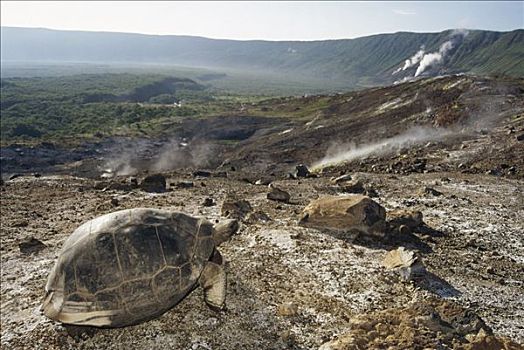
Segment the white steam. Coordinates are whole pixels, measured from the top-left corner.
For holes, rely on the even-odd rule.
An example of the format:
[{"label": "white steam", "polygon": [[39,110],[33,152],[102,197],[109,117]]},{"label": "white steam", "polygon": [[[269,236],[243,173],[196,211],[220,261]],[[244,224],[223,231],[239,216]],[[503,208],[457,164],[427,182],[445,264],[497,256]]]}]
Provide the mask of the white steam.
[{"label": "white steam", "polygon": [[423,45],[417,53],[416,53],[411,57],[405,60],[404,66],[399,68],[392,73],[395,74],[401,71],[403,71],[415,65],[421,61],[423,57],[425,52],[424,50],[424,46]]},{"label": "white steam", "polygon": [[[418,77],[430,67],[437,67],[443,64],[449,53],[461,43],[464,38],[468,34],[468,30],[454,30],[451,34],[451,38],[440,46],[438,51],[427,53],[426,54],[423,45],[420,50],[411,57],[405,60],[403,67],[400,67],[393,72],[393,75],[413,67],[418,66],[413,77]],[[394,82],[397,83],[411,79],[408,77],[403,78],[405,79]]]},{"label": "white steam", "polygon": [[455,46],[454,42],[450,40],[443,43],[440,47],[438,52],[436,52],[425,54],[422,58],[414,76],[416,77],[423,73],[428,67],[436,66],[441,64],[443,60],[454,47]]},{"label": "white steam", "polygon": [[205,167],[217,160],[213,157],[217,155],[216,145],[210,143],[197,140],[186,142],[187,140],[173,139],[160,147],[157,143],[146,141],[135,140],[134,142],[122,142],[115,145],[109,151],[109,155],[102,168],[103,173],[102,177],[108,177],[134,175],[142,171],[164,172],[181,168],[192,167]]},{"label": "white steam", "polygon": [[312,165],[312,170],[324,168],[324,167],[350,161],[357,159],[363,159],[371,155],[376,155],[374,156],[389,154],[414,145],[430,141],[438,140],[455,132],[448,129],[439,129],[428,127],[414,127],[399,135],[372,143],[357,145],[354,143],[334,145],[328,149],[325,157]]},{"label": "white steam", "polygon": [[180,143],[177,141],[172,141],[160,150],[157,160],[151,165],[150,169],[156,172],[168,171],[174,169],[192,166],[193,167],[200,167],[209,165],[215,153],[214,146],[208,143],[198,143],[194,144]]}]

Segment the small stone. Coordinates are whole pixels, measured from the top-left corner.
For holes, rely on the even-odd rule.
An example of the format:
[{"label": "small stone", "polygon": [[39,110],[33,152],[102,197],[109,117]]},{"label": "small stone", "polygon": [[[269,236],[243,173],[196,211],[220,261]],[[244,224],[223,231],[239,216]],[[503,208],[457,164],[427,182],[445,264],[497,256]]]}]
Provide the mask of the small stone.
[{"label": "small stone", "polygon": [[211,176],[211,172],[208,171],[198,170],[194,172],[193,171],[193,176],[196,177],[209,177]]},{"label": "small stone", "polygon": [[246,219],[247,222],[252,223],[263,222],[267,222],[271,221],[271,218],[264,212],[260,210],[258,210],[251,213],[249,213]]},{"label": "small stone", "polygon": [[425,268],[420,260],[414,251],[407,250],[403,247],[398,247],[400,248],[387,252],[382,262],[382,265],[389,269],[396,270],[399,274],[403,280],[408,281],[425,273]]},{"label": "small stone", "polygon": [[297,178],[301,177],[306,178],[304,177],[309,177],[311,173],[310,172],[308,168],[304,164],[300,164],[296,166],[296,170],[295,175]]},{"label": "small stone", "polygon": [[430,187],[424,187],[421,191],[422,194],[429,194],[435,196],[439,196],[443,195],[443,193]]},{"label": "small stone", "polygon": [[271,179],[267,179],[268,178],[264,179],[260,179],[255,182],[255,185],[262,185],[266,186],[270,184],[272,182]]},{"label": "small stone", "polygon": [[290,199],[290,194],[282,189],[278,188],[272,184],[268,184],[269,191],[267,194],[267,199],[288,203]]},{"label": "small stone", "polygon": [[248,213],[253,211],[251,204],[246,200],[236,198],[233,194],[228,194],[223,203],[221,209],[221,215],[229,218],[238,219],[243,219]]},{"label": "small stone", "polygon": [[332,178],[331,181],[333,184],[337,184],[345,182],[350,181],[352,180],[352,176],[349,174],[343,174],[345,175],[340,175],[342,176]]},{"label": "small stone", "polygon": [[214,200],[212,198],[208,197],[209,198],[205,198],[202,204],[203,206],[207,207],[214,206],[215,204]]},{"label": "small stone", "polygon": [[137,188],[138,186],[138,181],[136,177],[129,177],[127,180],[127,181],[132,188]]},{"label": "small stone", "polygon": [[398,229],[399,233],[402,235],[407,235],[411,234],[411,229],[406,225],[400,225]]},{"label": "small stone", "polygon": [[147,192],[159,193],[167,191],[166,190],[166,177],[161,174],[155,174],[147,176],[141,183],[139,187],[143,190]]},{"label": "small stone", "polygon": [[21,220],[16,221],[10,225],[12,226],[10,227],[26,227],[30,224],[29,223],[27,220],[23,219]]},{"label": "small stone", "polygon": [[116,198],[112,198],[110,202],[112,204],[110,205],[117,206],[119,205],[119,200]]},{"label": "small stone", "polygon": [[26,254],[36,254],[42,250],[47,247],[44,243],[37,239],[33,237],[32,237],[27,240],[23,242],[19,243],[19,248],[21,253]]},{"label": "small stone", "polygon": [[296,316],[298,313],[298,306],[296,303],[292,302],[286,302],[282,304],[280,304],[277,308],[277,313],[279,316],[283,316],[287,317]]},{"label": "small stone", "polygon": [[181,181],[176,183],[172,186],[175,187],[177,189],[185,189],[192,188],[194,187],[194,183],[191,181]]},{"label": "small stone", "polygon": [[358,179],[353,179],[353,180],[345,182],[344,185],[340,186],[343,192],[350,193],[354,193],[358,194],[363,193],[366,191],[364,187],[362,182]]}]

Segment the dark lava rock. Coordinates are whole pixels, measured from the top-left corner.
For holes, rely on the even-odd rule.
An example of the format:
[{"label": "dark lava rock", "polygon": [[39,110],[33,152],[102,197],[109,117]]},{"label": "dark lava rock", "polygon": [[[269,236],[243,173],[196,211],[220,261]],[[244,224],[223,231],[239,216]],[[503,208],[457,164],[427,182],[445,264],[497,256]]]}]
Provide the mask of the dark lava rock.
[{"label": "dark lava rock", "polygon": [[194,172],[193,171],[193,176],[196,177],[209,177],[213,174],[212,173],[208,171],[198,170]]},{"label": "dark lava rock", "polygon": [[9,180],[12,180],[19,177],[24,176],[21,174],[16,173],[14,174],[13,174],[9,176]]},{"label": "dark lava rock", "polygon": [[439,196],[443,195],[443,193],[434,189],[430,187],[425,187],[422,189],[422,193],[426,194],[430,194],[434,196]]},{"label": "dark lava rock", "polygon": [[362,181],[358,180],[359,179],[355,179],[353,180],[345,182],[343,185],[339,185],[342,192],[360,194],[365,192],[365,189],[363,185]]},{"label": "dark lava rock", "polygon": [[369,187],[368,186],[365,190],[365,194],[369,197],[374,198],[378,198],[379,196],[378,192],[373,188]]},{"label": "dark lava rock", "polygon": [[422,212],[414,210],[396,209],[387,212],[387,221],[389,228],[390,232],[397,232],[404,235],[412,232],[419,228],[423,223],[423,216]]},{"label": "dark lava rock", "polygon": [[246,220],[248,223],[267,222],[272,221],[270,217],[264,212],[260,210],[256,210],[258,211],[253,212],[248,215]]},{"label": "dark lava rock", "polygon": [[236,198],[233,194],[228,194],[223,203],[221,209],[221,215],[230,218],[239,219],[243,219],[249,212],[253,211],[253,209],[249,202],[246,200]]},{"label": "dark lava rock", "polygon": [[207,207],[214,206],[215,204],[214,200],[212,198],[208,197],[209,198],[205,198],[202,204],[203,206]]},{"label": "dark lava rock", "polygon": [[127,180],[127,181],[133,189],[134,188],[138,188],[138,181],[136,177],[129,177]]},{"label": "dark lava rock", "polygon": [[140,188],[143,190],[147,192],[158,193],[165,192],[166,190],[166,177],[161,174],[152,174],[154,175],[147,176],[140,184]]},{"label": "dark lava rock", "polygon": [[192,188],[194,187],[194,183],[190,181],[181,181],[175,184],[172,186],[178,189],[183,189]]},{"label": "dark lava rock", "polygon": [[278,188],[272,184],[270,184],[269,187],[269,191],[267,194],[267,199],[288,203],[290,199],[290,194],[287,192],[283,190]]},{"label": "dark lava rock", "polygon": [[307,177],[311,174],[308,168],[304,164],[300,164],[296,166],[296,170],[295,175],[297,178],[302,177]]},{"label": "dark lava rock", "polygon": [[20,220],[18,221],[17,221],[11,224],[11,227],[27,227],[29,224],[27,220]]},{"label": "dark lava rock", "polygon": [[19,248],[21,253],[26,254],[36,254],[42,250],[47,247],[44,243],[37,239],[33,237],[32,237],[27,240],[23,242],[19,243]]}]

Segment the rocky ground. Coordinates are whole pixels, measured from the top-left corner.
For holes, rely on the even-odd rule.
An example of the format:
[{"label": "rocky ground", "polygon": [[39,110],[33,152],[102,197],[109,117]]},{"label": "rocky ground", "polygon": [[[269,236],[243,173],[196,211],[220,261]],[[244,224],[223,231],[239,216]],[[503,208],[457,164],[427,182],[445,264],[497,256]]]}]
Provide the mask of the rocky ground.
[{"label": "rocky ground", "polygon": [[[1,187],[1,345],[7,349],[290,349],[425,349],[501,349],[522,349],[517,343],[524,343],[524,181],[514,178],[456,172],[411,173],[407,174],[352,173],[387,211],[398,209],[421,210],[425,224],[410,234],[397,234],[386,239],[370,239],[299,226],[297,222],[303,209],[309,202],[322,196],[343,194],[344,187],[333,185],[327,173],[317,178],[286,179],[274,178],[275,185],[291,194],[289,203],[267,200],[268,186],[254,184],[255,176],[229,170],[228,177],[194,177],[191,172],[163,173],[167,178],[167,192],[150,193],[131,186],[66,176],[21,176],[5,182]],[[47,276],[66,238],[80,224],[102,214],[125,208],[148,207],[178,210],[216,220],[222,219],[221,206],[229,193],[249,202],[253,210],[243,220],[239,234],[220,248],[225,259],[228,276],[227,310],[220,313],[211,310],[203,303],[201,291],[197,289],[174,308],[157,319],[124,329],[100,329],[67,327],[41,316],[39,309]],[[416,251],[428,271],[422,276],[407,282],[381,264],[386,252],[401,246]],[[205,198],[213,198],[213,205],[203,206]]]}]

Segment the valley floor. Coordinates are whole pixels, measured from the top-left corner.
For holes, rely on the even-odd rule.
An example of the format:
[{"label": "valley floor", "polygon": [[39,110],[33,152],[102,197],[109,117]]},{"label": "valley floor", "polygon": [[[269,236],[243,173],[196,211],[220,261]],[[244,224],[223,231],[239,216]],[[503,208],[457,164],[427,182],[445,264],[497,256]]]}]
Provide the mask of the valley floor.
[{"label": "valley floor", "polygon": [[[194,188],[173,189],[161,194],[150,194],[139,190],[123,191],[97,189],[95,181],[65,176],[21,177],[7,181],[1,188],[1,348],[31,349],[314,349],[348,331],[355,331],[358,317],[379,318],[384,325],[406,313],[417,312],[421,318],[429,304],[442,311],[452,304],[467,309],[458,322],[469,323],[473,313],[481,317],[495,334],[524,344],[524,181],[477,174],[439,173],[401,175],[360,173],[354,174],[379,193],[376,200],[387,209],[406,208],[422,211],[428,230],[390,242],[360,242],[341,234],[330,234],[298,226],[297,220],[306,203],[323,195],[334,193],[327,177],[275,181],[292,195],[290,204],[266,200],[267,187],[250,184],[234,173],[228,178],[195,179],[188,173],[170,173],[168,183],[193,180]],[[272,219],[266,222],[253,220],[243,223],[239,234],[220,249],[227,262],[228,281],[227,310],[221,314],[212,311],[203,303],[201,291],[197,289],[178,305],[159,318],[133,327],[102,330],[67,328],[42,316],[39,309],[47,276],[66,238],[79,224],[105,213],[124,208],[149,207],[179,210],[213,220],[220,219],[220,206],[229,192],[250,202],[255,211],[262,211]],[[364,348],[384,348],[384,344],[397,348],[444,348],[442,344],[468,344],[462,336],[414,324],[405,324],[402,333],[374,322],[378,331],[368,330],[354,335]],[[409,283],[401,282],[396,274],[385,270],[381,265],[385,252],[400,245],[418,251],[429,273],[421,280]],[[34,253],[23,253],[19,245],[30,238],[39,239],[46,246]],[[206,197],[212,197],[217,204],[206,208],[202,203]],[[430,187],[442,193],[439,197],[423,191],[423,187]]]}]

